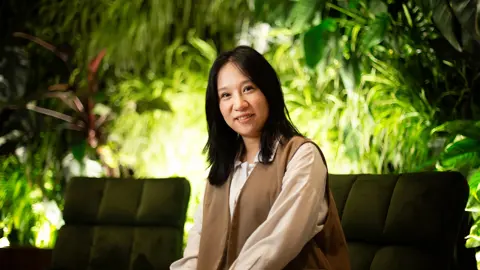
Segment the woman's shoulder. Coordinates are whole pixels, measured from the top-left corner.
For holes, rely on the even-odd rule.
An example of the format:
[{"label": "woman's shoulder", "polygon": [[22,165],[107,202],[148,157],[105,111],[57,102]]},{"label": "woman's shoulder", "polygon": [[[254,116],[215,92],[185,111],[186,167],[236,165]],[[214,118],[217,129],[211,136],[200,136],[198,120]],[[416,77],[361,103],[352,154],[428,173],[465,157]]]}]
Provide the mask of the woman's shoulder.
[{"label": "woman's shoulder", "polygon": [[285,140],[284,141],[282,145],[283,145],[283,149],[287,154],[289,157],[289,161],[293,156],[299,152],[303,154],[312,155],[317,155],[319,152],[322,157],[323,155],[321,148],[311,139],[307,137],[303,136],[293,136],[292,138]]},{"label": "woman's shoulder", "polygon": [[316,143],[312,140],[304,136],[296,135],[288,139],[284,138],[282,141],[282,144],[286,147],[290,147],[297,148],[305,144],[306,143],[310,143],[316,146]]},{"label": "woman's shoulder", "polygon": [[302,147],[304,145],[309,143],[306,142],[312,141],[307,138],[303,136],[294,136],[290,138],[282,138],[280,142],[280,148],[279,146],[281,152],[288,157],[287,160],[290,160],[293,155],[298,151],[298,149]]}]

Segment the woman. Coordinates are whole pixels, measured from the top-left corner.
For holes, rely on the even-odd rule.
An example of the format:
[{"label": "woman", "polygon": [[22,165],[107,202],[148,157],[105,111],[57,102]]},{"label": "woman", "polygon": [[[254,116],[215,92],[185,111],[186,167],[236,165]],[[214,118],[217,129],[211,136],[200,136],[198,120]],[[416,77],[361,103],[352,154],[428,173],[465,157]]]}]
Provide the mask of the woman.
[{"label": "woman", "polygon": [[197,210],[193,227],[190,232],[183,258],[173,263],[170,269],[197,269],[201,270],[230,269],[246,270],[251,269],[333,269],[337,270],[350,269],[347,247],[334,201],[328,188],[326,163],[320,150],[314,143],[303,137],[289,120],[280,83],[274,70],[263,56],[250,47],[241,46],[220,54],[211,68],[206,95],[206,113],[209,137],[205,148],[211,166],[205,191],[203,205]]}]

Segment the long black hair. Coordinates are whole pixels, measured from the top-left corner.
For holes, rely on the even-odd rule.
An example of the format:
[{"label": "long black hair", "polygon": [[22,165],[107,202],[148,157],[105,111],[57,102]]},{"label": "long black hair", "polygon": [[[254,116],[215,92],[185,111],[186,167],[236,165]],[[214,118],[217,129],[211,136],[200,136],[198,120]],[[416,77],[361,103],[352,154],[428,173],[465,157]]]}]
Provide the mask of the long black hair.
[{"label": "long black hair", "polygon": [[280,143],[287,141],[292,137],[296,135],[301,135],[295,126],[291,123],[287,108],[286,107],[280,82],[274,69],[262,55],[252,48],[247,46],[238,46],[232,50],[221,53],[214,62],[210,70],[206,95],[206,116],[208,128],[208,140],[203,151],[208,153],[208,161],[211,167],[208,177],[210,184],[220,186],[226,182],[233,169],[235,159],[242,148],[243,141],[241,137],[227,125],[220,111],[217,83],[218,73],[223,66],[228,63],[232,63],[260,89],[266,98],[269,108],[269,114],[262,131],[260,145],[259,162],[264,163],[268,163],[274,149],[274,145],[277,139],[283,139]]}]

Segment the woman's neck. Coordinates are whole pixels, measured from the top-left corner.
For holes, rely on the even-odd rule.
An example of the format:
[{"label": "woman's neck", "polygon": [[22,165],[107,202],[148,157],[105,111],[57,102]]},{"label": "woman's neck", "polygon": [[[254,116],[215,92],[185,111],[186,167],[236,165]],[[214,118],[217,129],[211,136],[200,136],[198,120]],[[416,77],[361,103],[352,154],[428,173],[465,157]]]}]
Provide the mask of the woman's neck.
[{"label": "woman's neck", "polygon": [[260,148],[260,138],[249,138],[243,137],[244,146],[245,146],[243,155],[242,156],[242,162],[246,161],[251,164],[255,163],[254,162],[255,157],[257,154]]}]

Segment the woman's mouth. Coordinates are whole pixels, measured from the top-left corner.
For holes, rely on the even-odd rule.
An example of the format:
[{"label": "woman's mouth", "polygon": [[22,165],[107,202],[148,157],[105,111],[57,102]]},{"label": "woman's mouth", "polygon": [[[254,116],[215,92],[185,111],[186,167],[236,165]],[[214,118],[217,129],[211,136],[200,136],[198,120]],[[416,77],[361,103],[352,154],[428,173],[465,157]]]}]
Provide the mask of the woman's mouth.
[{"label": "woman's mouth", "polygon": [[254,115],[255,114],[247,114],[249,115],[244,115],[236,118],[236,120],[242,123],[245,122],[249,121]]}]

